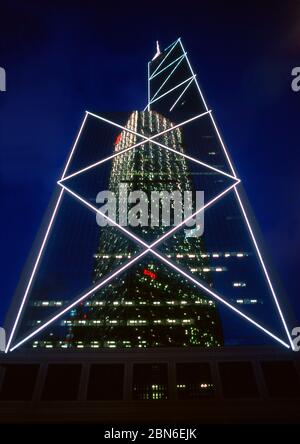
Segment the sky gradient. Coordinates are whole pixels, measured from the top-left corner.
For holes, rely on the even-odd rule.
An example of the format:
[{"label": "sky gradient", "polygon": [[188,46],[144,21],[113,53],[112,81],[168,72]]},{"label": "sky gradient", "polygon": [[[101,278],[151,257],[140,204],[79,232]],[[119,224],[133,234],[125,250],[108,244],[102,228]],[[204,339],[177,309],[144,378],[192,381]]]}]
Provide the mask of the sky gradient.
[{"label": "sky gradient", "polygon": [[300,1],[285,1],[245,2],[241,5],[230,1],[191,2],[116,2],[104,6],[98,1],[13,1],[1,2],[0,33],[0,65],[7,70],[7,91],[0,93],[0,146],[1,222],[1,274],[0,325],[2,324],[28,254],[85,111],[125,111],[144,108],[147,97],[147,61],[155,54],[155,40],[159,40],[162,47],[166,47],[177,38],[181,37],[208,103],[214,114],[243,183],[270,253],[297,315],[300,320],[298,272],[298,252],[300,248],[299,173],[300,154],[299,143],[300,92],[296,93],[291,90],[292,68],[300,65]]}]

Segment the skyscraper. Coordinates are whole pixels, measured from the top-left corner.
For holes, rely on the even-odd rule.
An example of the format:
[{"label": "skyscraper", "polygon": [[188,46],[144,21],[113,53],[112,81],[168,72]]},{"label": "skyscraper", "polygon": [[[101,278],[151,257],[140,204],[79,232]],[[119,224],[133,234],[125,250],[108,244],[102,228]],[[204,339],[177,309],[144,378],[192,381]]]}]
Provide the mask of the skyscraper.
[{"label": "skyscraper", "polygon": [[[21,285],[16,318],[10,321],[8,348],[22,346],[54,348],[148,347],[171,346],[217,346],[225,344],[267,344],[274,341],[286,347],[291,346],[291,339],[274,282],[274,277],[262,251],[254,221],[238,176],[215,122],[212,112],[207,105],[180,39],[161,52],[148,64],[148,102],[144,110],[113,117],[97,113],[87,113],[58,185],[59,190],[31,268]],[[204,194],[204,233],[199,237],[187,237],[184,224],[177,227],[122,227],[118,223],[99,228],[95,222],[95,215],[100,213],[97,207],[97,193],[107,187],[118,195],[119,183],[126,184],[130,192],[141,188],[148,196],[151,191],[190,191],[201,190]]]},{"label": "skyscraper", "polygon": [[[215,303],[202,292],[153,258],[146,258],[106,288],[96,293],[93,299],[76,311],[70,323],[69,346],[75,346],[79,343],[85,346],[130,347],[183,346],[220,346],[223,342],[221,323]],[[193,191],[192,177],[185,158],[149,142],[135,149],[114,158],[109,183],[109,189],[119,198],[119,184],[127,185],[128,193],[139,189],[146,193],[151,203],[151,192]],[[161,142],[179,152],[184,152],[182,133],[180,128],[171,130],[174,124],[155,111],[136,112],[130,116],[125,128],[149,136],[166,130],[170,130],[162,136]],[[96,256],[95,283],[108,273],[124,256],[131,257],[132,251],[126,239],[113,228],[107,227],[100,240]],[[188,255],[195,260],[190,260],[189,268],[201,265],[205,267],[206,260],[201,258],[205,250],[201,237],[187,237],[182,230],[177,237],[176,254]],[[133,229],[137,235],[141,234],[147,241],[153,241],[169,229],[160,223],[156,226],[138,226]],[[125,150],[136,143],[136,138],[124,130],[116,139],[115,152]],[[170,249],[169,256],[173,255]]]}]

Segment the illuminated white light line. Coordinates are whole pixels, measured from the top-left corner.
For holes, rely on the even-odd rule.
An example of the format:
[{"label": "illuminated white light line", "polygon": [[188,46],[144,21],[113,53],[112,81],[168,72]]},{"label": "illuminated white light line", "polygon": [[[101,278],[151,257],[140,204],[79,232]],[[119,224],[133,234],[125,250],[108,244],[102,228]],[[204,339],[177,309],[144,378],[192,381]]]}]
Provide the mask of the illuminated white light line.
[{"label": "illuminated white light line", "polygon": [[203,117],[213,111],[210,110],[199,114],[180,123],[173,126],[162,132],[157,134],[150,138],[148,139],[150,140],[154,139],[167,132],[171,131],[195,120],[199,118]]},{"label": "illuminated white light line", "polygon": [[163,52],[168,50],[171,46],[175,45],[179,40],[181,38],[178,38],[178,39],[166,47],[163,51]]},{"label": "illuminated white light line", "polygon": [[146,137],[141,135],[133,130],[132,130],[121,125],[108,119],[94,113],[87,111],[88,114],[96,118],[112,125],[119,128],[137,136],[147,139]]},{"label": "illuminated white light line", "polygon": [[167,232],[158,239],[151,244],[150,247],[151,249],[161,243],[164,239],[168,237],[192,219],[201,212],[205,210],[205,209],[213,204],[231,190],[237,186],[240,182],[238,179],[235,183],[228,187],[221,193],[208,202],[203,206],[179,224],[178,224],[173,228]]},{"label": "illuminated white light line", "polygon": [[208,293],[214,298],[216,299],[238,314],[249,322],[254,325],[261,330],[283,345],[287,348],[290,348],[288,344],[275,335],[248,316],[229,303],[203,284],[187,273],[182,269],[177,266],[160,254],[155,251],[151,249],[150,251],[159,259],[167,264],[180,274],[184,276],[189,280]]},{"label": "illuminated white light line", "polygon": [[[191,215],[182,222],[166,233],[157,240],[150,245],[145,242],[137,236],[136,236],[128,230],[123,227],[110,218],[105,214],[74,192],[62,184],[59,185],[64,189],[83,204],[88,207],[93,211],[102,215],[106,219],[112,223],[116,228],[118,228],[129,237],[139,244],[145,247],[144,254],[152,250],[153,246],[156,246],[160,243],[167,237],[176,231],[188,221],[206,208],[211,205],[220,198],[238,184],[234,184],[227,189]],[[18,346],[22,344],[27,340],[43,329],[45,324],[42,324],[38,329],[33,332],[9,351],[12,351]],[[63,315],[67,309],[65,309],[54,317],[52,320],[47,322],[46,326],[53,322]],[[74,302],[73,306],[79,303],[81,299]],[[92,292],[96,291],[94,288]],[[126,265],[129,266],[130,262]],[[91,293],[89,291],[88,295]]]},{"label": "illuminated white light line", "polygon": [[278,300],[270,278],[267,271],[262,255],[260,251],[252,229],[241,199],[237,189],[235,189],[235,192],[239,203],[249,231],[253,242],[257,252],[259,259],[265,275],[273,298],[274,300],[282,322],[290,343],[293,350],[294,350],[294,345],[291,337],[285,320]]},{"label": "illuminated white light line", "polygon": [[[241,199],[239,193],[237,189],[235,189],[236,196],[241,209],[253,243],[255,248],[269,287],[281,320],[283,324],[286,333],[292,348],[294,351],[294,345],[288,329],[287,324],[284,317],[278,300],[270,278],[265,264],[257,242],[250,223],[245,210]],[[236,173],[232,164],[231,160],[216,124],[212,114],[210,116],[216,132],[229,164],[232,171],[236,177]]]},{"label": "illuminated white light line", "polygon": [[227,151],[224,143],[222,139],[219,131],[216,124],[211,112],[211,114],[210,117],[216,132],[222,147],[228,162],[234,176],[237,177],[237,175],[235,171],[232,163],[230,159],[230,157]]},{"label": "illuminated white light line", "polygon": [[[194,72],[191,65],[189,60],[187,54],[185,56],[189,67],[191,72],[195,77],[195,81],[200,95],[206,109],[207,110],[208,110],[208,106],[207,106],[206,102],[199,85]],[[182,44],[181,40],[179,37],[179,41],[183,52],[185,52],[185,51]]]},{"label": "illuminated white light line", "polygon": [[[237,177],[216,168],[199,160],[192,157],[181,152],[180,152],[173,149],[154,140],[158,135],[153,136],[153,138],[149,138],[132,130],[126,129],[126,128],[107,119],[95,114],[88,112],[91,115],[99,119],[104,121],[122,129],[124,129],[142,138],[147,142],[151,141],[150,142],[166,149],[188,159],[205,167],[236,181]],[[171,131],[180,126],[205,115],[212,112],[208,111],[203,113],[184,122],[174,126],[164,131],[166,132]],[[162,134],[164,133],[159,133]]]},{"label": "illuminated white light line", "polygon": [[[182,270],[181,270],[176,266],[148,247],[147,249],[134,259],[134,261],[138,260],[142,256],[146,254],[147,252],[151,251],[155,255],[165,262],[169,264],[173,268],[177,269],[178,272],[182,274],[196,284],[224,303],[226,305],[246,319],[257,327],[265,332],[288,348],[290,347],[287,344],[264,328],[247,316],[215,294],[211,290],[206,288],[201,283],[197,281],[191,276],[190,276]],[[274,298],[276,302],[277,307],[281,315],[282,320],[284,324],[287,334],[293,348],[293,346],[284,318],[282,314],[274,291],[270,280],[268,276],[267,271],[264,265],[261,254],[260,255],[259,249],[252,231],[250,224],[248,220],[240,198],[235,184],[233,186],[237,195],[240,205],[243,210],[243,214],[247,222],[248,227],[260,258],[262,266],[268,280],[269,285],[273,291],[272,292]],[[54,319],[49,321],[38,329],[36,330],[30,335],[14,346],[11,351],[18,347],[31,337],[39,332],[56,319],[61,316],[61,314],[57,314]],[[58,199],[56,207],[52,216],[52,218],[48,227],[49,229],[50,224],[52,225],[56,212],[57,211],[62,194],[65,187],[61,185],[62,187],[61,193]],[[71,157],[75,148],[73,145],[73,149],[71,153],[65,169],[63,173],[62,178],[63,179],[68,167],[70,161],[70,157]],[[211,115],[211,117],[218,135],[222,145],[227,155],[226,150],[216,126]],[[196,79],[195,79],[199,92],[205,105],[206,109],[208,109],[201,91]],[[7,352],[11,342],[12,338],[13,332],[12,332],[6,351]],[[115,275],[121,272],[120,270],[107,279],[114,279]],[[125,265],[124,269],[129,267],[133,261],[131,261]],[[76,144],[79,138],[80,134],[79,134],[76,139],[75,144]],[[82,127],[84,125],[87,116],[86,114]],[[81,301],[75,301],[73,306]],[[95,292],[96,290],[94,287],[91,293]],[[104,280],[103,283],[98,285],[106,285]],[[105,217],[106,216],[96,209],[98,213],[99,212]],[[193,72],[191,66],[190,66],[191,72]],[[232,169],[233,173],[235,174],[233,167]],[[176,151],[177,155],[182,153],[179,153]],[[84,297],[88,297],[89,293]],[[68,306],[65,310],[69,310]],[[186,55],[189,66],[189,61]],[[71,192],[72,195],[76,193]],[[181,40],[180,42],[181,46],[182,46]],[[221,174],[225,174],[222,171]],[[98,118],[99,116],[94,115]],[[136,240],[141,241],[137,238]],[[135,237],[134,235],[130,237]],[[94,114],[88,113],[92,115]],[[81,127],[80,133],[82,129]]]},{"label": "illuminated white light line", "polygon": [[[157,240],[150,245],[146,243],[137,236],[136,236],[128,230],[118,224],[91,204],[76,193],[64,185],[63,185],[62,181],[59,181],[58,184],[80,201],[94,211],[100,214],[115,226],[119,227],[125,233],[136,241],[140,243],[147,248],[152,248],[174,232],[184,225],[207,207],[212,205],[215,201],[219,199],[234,187],[240,183],[239,179],[232,179],[235,180],[235,183],[228,187],[221,193],[207,203],[202,207],[195,212],[162,236]],[[202,116],[210,112],[205,112],[184,122],[171,128],[173,129],[186,123]],[[169,129],[162,132],[164,133],[171,130]],[[158,137],[156,134],[153,138]]]},{"label": "illuminated white light line", "polygon": [[[283,341],[239,310],[224,300],[218,295],[213,292],[198,281],[168,260],[152,249],[153,243],[150,247],[142,241],[146,249],[138,256],[133,260],[135,261],[148,252],[151,252],[187,278],[189,279],[201,288],[223,303],[244,318],[257,327],[288,348],[290,347]],[[99,287],[93,289],[78,300],[77,300],[70,306],[66,308],[37,329],[13,347],[10,351],[12,351],[16,348],[35,335],[40,331],[63,315],[68,310],[82,301],[82,299],[88,297],[90,294],[95,292]],[[88,206],[94,211],[103,215],[106,219],[110,220],[110,218],[78,196],[73,192],[62,185],[60,185]],[[129,267],[133,261],[130,261],[121,269],[117,271],[111,276],[99,284],[99,286],[103,286],[109,280],[113,278],[124,269]],[[140,243],[140,239],[113,221],[112,221],[115,226]],[[162,236],[156,244],[156,245],[163,240]],[[232,187],[236,188],[236,183]],[[203,207],[198,212],[202,211]],[[185,220],[191,219],[189,217]]]},{"label": "illuminated white light line", "polygon": [[[58,197],[51,217],[43,240],[31,274],[20,306],[12,329],[5,349],[5,353],[7,353],[9,349],[11,343],[22,312],[34,278],[37,269],[39,264],[46,244],[60,204],[64,191],[62,188]],[[71,160],[83,129],[87,119],[87,113],[86,113],[83,121],[70,153],[65,167],[61,177],[63,178],[66,172]]]},{"label": "illuminated white light line", "polygon": [[131,232],[120,225],[108,216],[100,211],[97,207],[95,207],[72,190],[60,183],[59,185],[81,202],[95,212],[101,215],[102,216],[116,227],[118,228],[138,243],[142,245],[146,248],[149,248],[149,245],[137,236],[135,235]]},{"label": "illuminated white light line", "polygon": [[[281,308],[266,267],[261,253],[254,234],[253,232],[245,210],[243,206],[242,201],[239,195],[237,188],[235,188],[235,192],[241,209],[249,231],[259,259],[264,273],[265,275],[274,300],[286,333],[292,349],[294,350],[294,345],[291,337]],[[233,175],[237,178],[237,175],[234,168],[224,143],[213,116],[210,112],[210,117],[220,142],[230,167]],[[196,78],[195,81],[201,98],[203,102],[206,109],[208,109],[204,96],[198,83]],[[187,55],[186,54],[186,59],[192,74],[194,73]],[[184,50],[181,40],[179,39],[182,50]]]},{"label": "illuminated white light line", "polygon": [[[254,234],[250,223],[245,210],[237,188],[235,188],[235,192],[241,209],[249,231],[259,259],[264,273],[266,277],[273,298],[286,333],[292,349],[294,350],[294,345],[286,322],[273,286],[266,267],[261,253]],[[234,168],[224,143],[213,116],[210,112],[210,117],[214,126],[216,132],[232,172],[235,177],[237,177],[237,175]],[[208,108],[201,90],[196,80],[200,95],[205,105],[206,109]],[[192,73],[193,73],[190,63],[187,56],[186,57],[188,62]],[[180,42],[181,46],[184,51],[181,41]]]},{"label": "illuminated white light line", "polygon": [[[235,187],[235,192],[247,226],[253,243],[257,253],[259,259],[269,287],[277,309],[292,349],[294,350],[294,345],[286,322],[274,289],[261,253],[257,242],[250,223],[245,210],[241,199],[238,191]],[[237,177],[236,173],[232,164],[231,160],[214,119],[212,113],[209,113],[216,132],[229,164],[231,169],[234,176]]]},{"label": "illuminated white light line", "polygon": [[175,60],[168,65],[164,68],[154,75],[149,77],[149,80],[151,80],[162,73],[163,72],[168,68],[177,62],[180,59],[185,57],[183,56],[187,53],[184,53],[184,54],[175,59]]},{"label": "illuminated white light line", "polygon": [[146,143],[145,140],[142,141],[132,146],[118,152],[99,161],[95,162],[95,163],[88,166],[67,176],[62,180],[58,180],[58,184],[63,183],[71,178],[89,170],[93,168],[102,164],[103,163],[123,154]]},{"label": "illuminated white light line", "polygon": [[[269,332],[250,318],[229,304],[225,301],[222,300],[222,298],[219,298],[222,301],[228,306],[238,313],[243,317],[256,326],[284,345],[289,348],[289,346],[281,340],[271,333]],[[161,261],[162,260],[167,263],[174,268],[179,272],[187,277],[188,277],[188,275],[180,270],[180,269],[164,258],[161,257]],[[263,266],[263,268],[268,279],[269,285],[273,288],[269,278],[261,256],[260,253],[259,253],[261,262]],[[213,119],[212,117],[212,119],[214,125],[222,145],[226,154],[227,154],[226,150]],[[204,99],[196,79],[195,79],[197,86],[203,101],[207,109],[207,106]],[[286,331],[288,335],[290,341],[292,346],[292,344],[289,333],[284,321],[283,314],[282,316],[282,320],[285,326]],[[235,185],[233,185],[235,189],[235,191],[238,197],[239,202],[242,208],[243,208],[242,203],[239,197],[238,192]],[[195,279],[190,276],[189,275],[190,280],[192,280],[197,285],[201,287],[202,284],[198,283]],[[274,298],[278,305],[277,306],[281,314],[281,311],[275,294],[273,291],[273,294]],[[260,252],[256,243],[253,233],[252,238],[255,243],[257,251]],[[160,257],[160,255],[150,249],[150,251],[154,253],[157,257]],[[250,231],[252,233],[251,226],[249,222],[247,224]],[[247,217],[245,211],[243,211],[243,215],[247,221]],[[18,346],[22,344],[20,343],[11,349],[11,350],[15,349]],[[208,289],[205,290],[209,291],[213,296],[213,293]],[[146,254],[146,250],[140,255]],[[32,334],[34,334],[38,333],[38,331],[36,331]],[[235,174],[233,167],[232,169],[233,173]],[[129,262],[126,267],[130,266]],[[92,292],[96,291],[97,290],[93,289]],[[21,343],[25,342],[26,338]],[[78,301],[74,303],[77,305]],[[42,327],[44,328],[47,326],[45,325]],[[216,295],[214,296],[218,298],[219,297]],[[189,64],[188,57],[187,59],[187,60]],[[181,154],[179,153],[176,151],[177,154]],[[204,285],[202,288],[205,289]],[[192,70],[190,66],[191,72]],[[66,167],[65,170],[66,172]],[[136,260],[138,259],[137,257]]]},{"label": "illuminated white light line", "polygon": [[[133,131],[129,129],[127,130],[126,127],[120,127],[127,131],[135,135],[143,138],[143,141],[116,153],[92,164],[80,170],[69,175],[64,177],[64,179],[58,181],[58,184],[62,183],[73,177],[78,175],[91,169],[101,164],[127,152],[156,138],[162,135],[188,123],[209,113],[211,111],[207,111],[191,118],[183,122],[165,130],[148,138]],[[104,119],[100,116],[96,116],[100,119]],[[114,124],[110,120],[109,123]],[[95,117],[95,115],[92,116]]]},{"label": "illuminated white light line", "polygon": [[14,335],[16,328],[18,323],[26,301],[36,271],[39,264],[40,260],[52,226],[63,194],[63,190],[61,190],[59,195],[53,212],[42,243],[36,260],[31,274],[19,309],[12,329],[10,335],[5,351],[7,353]]},{"label": "illuminated white light line", "polygon": [[235,183],[228,187],[222,192],[218,195],[212,199],[203,206],[181,222],[168,231],[162,236],[151,244],[146,243],[142,239],[135,235],[130,231],[120,225],[108,216],[100,211],[97,207],[94,206],[72,190],[61,183],[58,184],[62,187],[75,198],[95,212],[103,216],[107,220],[122,231],[136,242],[142,245],[148,249],[152,248],[162,242],[166,238],[168,237],[200,213],[213,204],[231,190],[232,188],[237,186],[241,182],[237,179]]},{"label": "illuminated white light line", "polygon": [[159,100],[168,94],[169,94],[180,87],[181,86],[186,83],[192,79],[193,79],[197,76],[193,75],[179,84],[169,90],[160,96],[155,99],[150,101],[150,104],[152,104]]},{"label": "illuminated white light line", "polygon": [[[133,239],[137,243],[144,246],[146,249],[143,254],[147,252],[149,248],[149,245],[129,231],[114,221],[105,214],[88,202],[82,198],[77,194],[64,185],[60,183],[59,184],[62,188],[61,192],[61,196],[64,190],[73,196],[83,204],[88,207],[95,212],[102,215],[106,219],[122,231],[129,237]],[[65,313],[65,309],[59,316],[59,314],[52,318],[51,322],[49,320],[46,324],[42,324],[39,329],[35,330],[32,334],[27,337],[11,349],[9,350],[12,351],[18,346],[24,343],[28,339],[29,339],[37,332],[38,332],[50,323],[52,322]],[[7,345],[7,351],[9,348],[11,343],[11,339]],[[74,304],[81,302],[78,299]],[[129,266],[130,262],[126,265]],[[114,273],[113,277],[116,275]]]},{"label": "illuminated white light line", "polygon": [[[210,117],[211,119],[217,134],[222,147],[225,153],[225,155],[227,159],[231,169],[234,176],[235,177],[237,177],[236,173],[234,169],[228,153],[225,146],[213,117],[212,113],[211,112]],[[196,78],[195,76],[195,82],[201,98],[206,109],[207,110],[208,110],[208,106],[205,100],[204,96]],[[186,54],[185,56],[189,67],[192,74],[195,75],[188,57],[186,52],[185,51],[181,41],[181,39],[179,39],[180,44],[183,52],[185,52]]]},{"label": "illuminated white light line", "polygon": [[94,206],[72,190],[61,183],[58,184],[62,187],[75,198],[95,212],[101,215],[110,222],[117,228],[124,232],[127,236],[131,237],[134,241],[142,245],[148,249],[152,248],[162,242],[166,238],[168,237],[200,213],[213,204],[231,190],[232,188],[237,186],[240,182],[237,178],[237,182],[228,187],[222,192],[216,196],[188,217],[168,231],[162,236],[151,244],[146,243],[142,239],[135,235],[130,231],[120,225],[108,216],[100,211],[97,207]]},{"label": "illuminated white light line", "polygon": [[14,350],[36,335],[67,312],[94,293],[113,279],[118,275],[124,271],[131,266],[143,256],[147,254],[149,250],[144,250],[137,256],[130,261],[98,284],[71,304],[66,307],[61,311],[54,316],[45,323],[40,326],[40,327],[24,338],[10,349],[10,352]]},{"label": "illuminated white light line", "polygon": [[172,148],[162,144],[161,143],[154,140],[151,140],[151,144],[152,143],[159,146],[164,148],[169,151],[173,152],[173,153],[181,155],[181,156],[194,162],[205,167],[218,173],[228,177],[234,180],[238,179],[237,178],[217,168],[203,162],[188,155],[178,151]]},{"label": "illuminated white light line", "polygon": [[[152,250],[153,245],[156,245],[162,241],[165,236],[162,237],[157,241],[149,246],[134,235],[113,221],[112,221],[117,228],[119,228],[136,241],[143,244],[146,248],[141,254],[134,259],[134,262],[147,253],[151,252],[165,262],[196,284],[233,310],[238,313],[254,325],[259,328],[284,345],[289,348],[289,346],[276,336],[254,321],[249,317],[224,300],[195,279],[189,275],[155,251]],[[94,288],[77,300],[72,304],[56,315],[25,338],[13,347],[10,351],[14,351],[13,350],[38,333],[43,329],[63,315],[67,311],[79,303],[93,293],[99,288],[115,277],[126,268],[130,267],[133,261],[130,262],[100,283],[96,288]],[[61,185],[63,187],[69,192],[84,203],[88,205],[92,210],[103,215],[107,220],[112,220],[99,210],[82,199],[72,191]],[[236,187],[236,183],[230,187],[231,188]],[[203,211],[204,207],[196,212]],[[175,229],[180,228],[180,225],[175,227]],[[223,194],[230,190],[226,190]],[[185,220],[191,219],[189,217]],[[213,200],[209,203],[212,204]]]},{"label": "illuminated white light line", "polygon": [[157,67],[152,74],[153,75],[155,74],[160,67],[165,61],[172,52],[175,47],[177,44],[179,40],[179,38],[173,45],[172,47],[160,63]]},{"label": "illuminated white light line", "polygon": [[184,122],[174,126],[168,129],[161,133],[150,138],[131,130],[124,127],[107,119],[93,113],[87,112],[91,115],[97,118],[129,132],[144,139],[146,143],[150,141],[150,142],[164,148],[199,164],[228,177],[235,180],[238,178],[229,174],[210,165],[196,159],[181,152],[175,150],[160,143],[154,140],[155,138],[169,131],[171,131],[189,122],[205,115],[211,113],[211,111],[207,111],[203,113],[190,119]]},{"label": "illuminated white light line", "polygon": [[62,179],[64,178],[69,165],[74,153],[76,147],[79,139],[80,137],[86,122],[88,116],[87,112],[85,112],[85,116],[79,131],[68,159],[67,163],[65,167],[62,175],[61,178]]},{"label": "illuminated white light line", "polygon": [[[157,134],[151,138],[152,137],[147,137],[142,134],[137,133],[137,132],[126,128],[105,118],[92,113],[88,112],[88,113],[95,117],[119,128],[125,129],[131,133],[136,135],[140,137],[146,141],[144,142],[150,142],[176,154],[199,164],[209,169],[225,176],[230,177],[230,179],[236,180],[238,177],[233,176],[206,163],[178,151],[174,150],[174,149],[155,141],[155,138],[159,136]],[[211,112],[210,110],[205,112],[187,120],[183,123],[181,123],[165,130],[165,133],[174,129],[179,127],[184,124],[188,123],[200,117],[202,117]],[[163,131],[160,135],[164,133]]]},{"label": "illuminated white light line", "polygon": [[187,90],[192,83],[194,79],[192,79],[187,85],[179,96],[171,107],[169,111],[170,112],[172,111],[178,102]]},{"label": "illuminated white light line", "polygon": [[166,78],[156,92],[152,97],[151,99],[150,97],[150,102],[154,102],[153,101],[157,95],[161,90],[167,82],[169,79],[180,65],[184,58],[184,54],[172,70],[171,72]]}]

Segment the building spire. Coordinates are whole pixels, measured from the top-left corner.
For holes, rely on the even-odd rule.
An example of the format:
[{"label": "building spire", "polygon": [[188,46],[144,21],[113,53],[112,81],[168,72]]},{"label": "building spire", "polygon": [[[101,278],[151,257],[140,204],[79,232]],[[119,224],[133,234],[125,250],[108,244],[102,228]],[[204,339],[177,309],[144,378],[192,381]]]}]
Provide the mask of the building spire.
[{"label": "building spire", "polygon": [[159,43],[160,42],[156,41],[156,53],[152,60],[155,60],[161,53],[159,45]]}]

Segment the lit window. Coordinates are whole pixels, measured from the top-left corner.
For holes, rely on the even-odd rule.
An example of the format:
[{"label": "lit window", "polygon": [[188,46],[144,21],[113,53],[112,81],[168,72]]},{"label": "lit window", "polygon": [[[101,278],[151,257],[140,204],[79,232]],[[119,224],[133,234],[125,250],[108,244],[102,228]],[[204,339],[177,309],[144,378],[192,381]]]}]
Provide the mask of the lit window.
[{"label": "lit window", "polygon": [[245,287],[246,285],[246,283],[244,282],[233,282],[233,287]]}]

